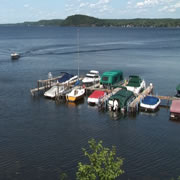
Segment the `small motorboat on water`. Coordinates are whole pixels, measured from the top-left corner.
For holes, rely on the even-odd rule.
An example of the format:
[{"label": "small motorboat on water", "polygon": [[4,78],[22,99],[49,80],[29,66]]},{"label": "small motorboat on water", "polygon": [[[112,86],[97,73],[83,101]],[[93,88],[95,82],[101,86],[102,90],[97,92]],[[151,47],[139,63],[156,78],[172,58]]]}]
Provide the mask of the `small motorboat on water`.
[{"label": "small motorboat on water", "polygon": [[100,78],[99,71],[94,70],[90,70],[92,71],[89,71],[89,73],[87,73],[85,77],[82,79],[82,83],[86,85],[90,84],[90,85],[95,83],[99,83],[100,82]]},{"label": "small motorboat on water", "polygon": [[106,95],[106,92],[98,90],[96,90],[88,97],[87,102],[88,100],[88,104],[93,105],[97,105],[101,102],[102,98]]},{"label": "small motorboat on water", "polygon": [[54,86],[52,87],[47,91],[43,94],[45,95],[43,96],[51,98],[55,98],[55,96],[64,92],[65,90],[64,86]]},{"label": "small motorboat on water", "polygon": [[11,53],[11,59],[19,59],[20,58],[20,54],[16,53]]},{"label": "small motorboat on water", "polygon": [[67,94],[66,95],[66,100],[71,102],[75,102],[83,98],[85,93],[85,89],[80,86],[75,86],[72,90],[72,91]]},{"label": "small motorboat on water", "polygon": [[127,86],[126,85],[127,90],[131,91],[135,94],[138,95],[144,88],[145,90],[146,84],[144,80],[143,80],[138,76],[131,75],[130,77],[129,75],[129,80]]},{"label": "small motorboat on water", "polygon": [[175,120],[180,120],[180,100],[173,100],[170,108],[170,119]]},{"label": "small motorboat on water", "polygon": [[152,111],[152,112],[157,110],[161,102],[162,101],[158,98],[153,96],[146,96],[140,103],[140,109],[146,111]]}]

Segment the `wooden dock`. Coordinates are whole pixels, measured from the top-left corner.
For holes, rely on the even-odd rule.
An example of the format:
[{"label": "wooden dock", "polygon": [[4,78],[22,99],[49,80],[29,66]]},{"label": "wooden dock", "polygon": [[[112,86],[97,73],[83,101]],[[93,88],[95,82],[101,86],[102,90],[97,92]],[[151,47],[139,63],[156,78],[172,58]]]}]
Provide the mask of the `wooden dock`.
[{"label": "wooden dock", "polygon": [[175,100],[179,100],[180,98],[168,96],[157,96],[153,95],[153,96],[158,98],[162,100],[166,100],[170,101]]},{"label": "wooden dock", "polygon": [[[99,109],[106,109],[107,108],[106,105],[107,107],[107,102],[110,97],[115,94],[122,89],[122,87],[119,87],[115,88],[111,90],[108,90],[108,92],[106,88],[107,96],[106,94],[101,100],[101,103],[99,105]],[[126,86],[128,82],[126,81],[122,84],[121,84],[124,88]]]},{"label": "wooden dock", "polygon": [[30,90],[32,96],[35,96],[35,93],[45,90],[48,90],[46,89],[50,88],[55,85],[58,84],[57,81],[58,79],[62,77],[62,76],[63,75],[52,78],[44,80],[38,80],[37,83],[37,88],[34,88]]},{"label": "wooden dock", "polygon": [[152,93],[153,91],[153,84],[151,83],[142,93],[138,95],[134,101],[130,104],[129,108],[129,112],[136,112],[138,109],[139,104],[142,99],[146,96]]},{"label": "wooden dock", "polygon": [[[57,93],[55,97],[55,100],[65,99],[63,98],[67,95],[65,93],[71,90],[73,86],[73,84],[78,80],[76,79],[68,83],[58,83],[57,80],[62,77],[62,76],[63,75],[52,78],[51,78],[44,80],[38,80],[37,83],[37,88],[31,89],[30,91],[33,97],[37,93],[48,90],[50,88],[53,86],[65,86],[63,87],[67,90],[63,93]],[[107,107],[107,102],[110,97],[115,94],[122,89],[122,86],[124,86],[125,87],[126,86],[128,82],[126,81],[124,81],[124,83],[118,85],[122,85],[119,87],[114,88],[110,87],[113,89],[103,88],[101,87],[100,83],[94,84],[92,86],[86,87],[82,86],[85,88],[86,92],[91,92],[97,90],[103,91],[107,93],[101,100],[98,106],[99,106],[99,109],[106,109]],[[148,87],[141,93],[137,96],[133,102],[132,101],[128,108],[128,112],[132,113],[136,113],[139,109],[139,105],[142,99],[146,96],[153,93],[153,85],[151,82]],[[162,105],[161,103],[160,107],[169,108],[170,101],[178,99],[180,99],[180,98],[168,96],[151,95],[158,98],[162,100],[168,100],[167,105]],[[81,80],[84,78],[82,77],[78,79]]]},{"label": "wooden dock", "polygon": [[97,84],[93,84],[92,86],[85,87],[86,93],[89,92],[91,92],[97,90],[103,91],[108,93],[112,90],[103,88],[100,87],[100,83],[95,83]]},{"label": "wooden dock", "polygon": [[[35,94],[40,92],[43,91],[50,89],[52,86],[65,86],[63,87],[72,86],[77,80],[77,79],[72,81],[68,83],[61,83],[57,82],[58,79],[62,77],[62,76],[63,75],[52,78],[44,80],[38,80],[37,83],[37,88],[31,89],[30,92],[32,96],[35,96]],[[79,80],[82,80],[82,78],[79,78]]]}]

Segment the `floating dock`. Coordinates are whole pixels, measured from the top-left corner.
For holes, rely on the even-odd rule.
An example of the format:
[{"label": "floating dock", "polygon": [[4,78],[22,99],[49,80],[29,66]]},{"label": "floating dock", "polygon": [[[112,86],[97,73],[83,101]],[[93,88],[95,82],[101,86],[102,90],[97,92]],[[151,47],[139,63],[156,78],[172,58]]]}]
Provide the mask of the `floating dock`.
[{"label": "floating dock", "polygon": [[[55,99],[56,100],[65,99],[63,98],[67,95],[65,94],[72,89],[73,85],[77,80],[74,80],[70,82],[66,83],[58,83],[57,80],[62,77],[62,75],[56,77],[44,80],[38,80],[37,83],[37,88],[31,89],[30,91],[33,97],[37,93],[48,90],[49,89],[53,86],[65,86],[63,87],[67,90],[65,92],[56,94]],[[119,84],[120,87],[112,88],[113,89],[103,88],[101,87],[100,83],[94,84],[93,85],[88,87],[84,86],[82,87],[85,88],[86,92],[91,92],[96,90],[100,90],[108,93],[101,99],[101,100],[98,106],[100,110],[101,109],[107,109],[107,102],[110,97],[115,94],[123,88],[121,87],[125,87],[126,86],[128,82],[126,81],[125,80],[123,84]],[[151,82],[148,87],[141,93],[137,96],[133,102],[132,101],[128,108],[128,112],[133,113],[135,113],[139,111],[139,105],[142,99],[146,96],[150,94],[153,94],[153,85]],[[176,97],[167,96],[151,95],[158,98],[162,100],[166,100],[168,101],[167,105],[160,105],[160,107],[162,106],[168,108],[169,108],[169,102],[173,100],[180,99]],[[78,79],[81,80],[84,78],[82,77]]]},{"label": "floating dock", "polygon": [[[58,79],[62,77],[62,76],[63,75],[52,78],[44,80],[38,80],[37,83],[37,88],[31,89],[30,92],[32,96],[35,96],[35,94],[40,92],[43,91],[50,89],[53,86],[62,86],[66,87],[69,86],[69,87],[73,85],[77,80],[74,80],[70,82],[66,83],[61,83],[57,82]],[[81,76],[79,79],[80,80],[82,80]],[[59,94],[56,95],[59,96]]]}]

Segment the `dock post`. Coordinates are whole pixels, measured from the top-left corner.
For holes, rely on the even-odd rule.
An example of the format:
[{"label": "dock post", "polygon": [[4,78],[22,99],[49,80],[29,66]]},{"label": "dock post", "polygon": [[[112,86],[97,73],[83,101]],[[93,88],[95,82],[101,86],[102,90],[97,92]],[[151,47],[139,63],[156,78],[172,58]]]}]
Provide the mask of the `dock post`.
[{"label": "dock post", "polygon": [[38,92],[39,94],[39,79],[37,82]]}]

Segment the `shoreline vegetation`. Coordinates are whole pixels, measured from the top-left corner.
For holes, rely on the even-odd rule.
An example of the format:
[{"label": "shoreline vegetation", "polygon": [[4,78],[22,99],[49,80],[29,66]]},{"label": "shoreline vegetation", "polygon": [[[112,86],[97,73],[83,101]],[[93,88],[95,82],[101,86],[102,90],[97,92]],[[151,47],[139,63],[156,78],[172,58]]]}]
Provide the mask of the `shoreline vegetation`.
[{"label": "shoreline vegetation", "polygon": [[12,24],[0,24],[3,25],[10,26],[14,25],[23,26],[60,26],[64,27],[65,26],[89,27],[172,27],[176,28],[176,27],[180,28],[180,19],[173,19],[169,18],[163,19],[146,19],[142,18],[130,19],[99,19],[94,17],[83,15],[78,14],[76,15],[69,16],[65,19],[58,19],[46,20],[42,20],[34,22],[27,22]]}]

